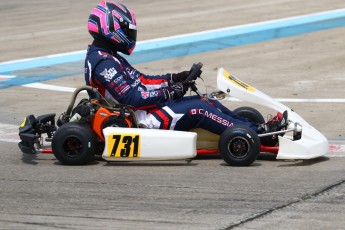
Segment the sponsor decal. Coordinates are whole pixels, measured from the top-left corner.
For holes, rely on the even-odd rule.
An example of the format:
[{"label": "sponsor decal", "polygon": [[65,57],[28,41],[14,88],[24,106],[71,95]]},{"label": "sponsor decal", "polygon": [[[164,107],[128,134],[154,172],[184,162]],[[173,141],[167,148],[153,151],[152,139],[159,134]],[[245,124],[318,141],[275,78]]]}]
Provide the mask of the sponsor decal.
[{"label": "sponsor decal", "polygon": [[103,72],[100,73],[100,75],[104,77],[106,81],[110,82],[117,72],[115,68],[110,68],[108,71],[107,68],[105,68]]},{"label": "sponsor decal", "polygon": [[161,91],[141,91],[139,90],[141,94],[141,97],[144,99],[156,97],[161,95]]},{"label": "sponsor decal", "polygon": [[255,92],[257,90],[251,86],[240,80],[233,76],[228,72],[224,70],[223,74],[225,78],[229,80],[234,84],[242,88],[251,92]]},{"label": "sponsor decal", "polygon": [[115,84],[119,84],[121,82],[125,82],[125,81],[122,75],[118,77],[113,80],[113,81]]},{"label": "sponsor decal", "polygon": [[225,119],[222,118],[206,110],[202,109],[191,109],[189,112],[190,115],[202,115],[211,119],[219,123],[228,127],[232,127],[234,124]]},{"label": "sponsor decal", "polygon": [[155,97],[159,96],[159,92],[161,91],[150,91],[150,97]]},{"label": "sponsor decal", "polygon": [[128,75],[131,79],[135,79],[139,77],[136,75],[138,75],[136,70],[128,67],[127,66],[125,70],[128,74]]},{"label": "sponsor decal", "polygon": [[125,94],[130,88],[130,86],[125,83],[120,85],[116,87],[115,86],[115,91],[121,96]]},{"label": "sponsor decal", "polygon": [[141,93],[141,97],[144,99],[146,99],[150,97],[150,92],[146,91],[142,91]]},{"label": "sponsor decal", "polygon": [[136,79],[131,85],[131,87],[135,88],[136,86],[140,84],[140,79]]}]

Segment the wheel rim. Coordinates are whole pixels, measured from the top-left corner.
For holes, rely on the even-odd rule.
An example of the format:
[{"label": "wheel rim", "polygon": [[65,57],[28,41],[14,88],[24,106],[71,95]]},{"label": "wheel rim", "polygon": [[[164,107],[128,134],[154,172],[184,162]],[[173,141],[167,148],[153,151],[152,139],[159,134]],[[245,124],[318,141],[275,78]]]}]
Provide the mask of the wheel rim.
[{"label": "wheel rim", "polygon": [[82,151],[82,144],[80,140],[76,137],[67,137],[64,142],[63,145],[64,154],[69,157],[72,158],[78,157],[80,154],[81,149]]},{"label": "wheel rim", "polygon": [[228,150],[229,152],[233,157],[238,159],[246,157],[248,153],[250,150],[250,145],[247,139],[239,136],[231,139],[228,144]]}]

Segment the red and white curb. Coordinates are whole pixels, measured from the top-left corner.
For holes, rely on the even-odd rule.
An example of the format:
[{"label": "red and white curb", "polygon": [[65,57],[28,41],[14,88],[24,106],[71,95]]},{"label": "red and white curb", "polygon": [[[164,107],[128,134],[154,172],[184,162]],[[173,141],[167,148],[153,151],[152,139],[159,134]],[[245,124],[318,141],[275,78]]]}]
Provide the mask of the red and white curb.
[{"label": "red and white curb", "polygon": [[5,142],[11,142],[18,143],[19,141],[18,130],[19,132],[19,125],[17,126],[13,125],[5,124],[0,123],[0,141]]},{"label": "red and white curb", "polygon": [[328,152],[327,156],[336,157],[345,157],[345,144],[341,145],[343,144],[329,144],[329,154]]}]

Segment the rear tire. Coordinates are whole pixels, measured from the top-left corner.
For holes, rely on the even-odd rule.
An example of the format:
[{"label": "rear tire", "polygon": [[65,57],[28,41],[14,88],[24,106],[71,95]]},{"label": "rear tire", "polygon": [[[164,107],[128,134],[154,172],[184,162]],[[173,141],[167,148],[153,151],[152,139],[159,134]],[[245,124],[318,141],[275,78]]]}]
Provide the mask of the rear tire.
[{"label": "rear tire", "polygon": [[87,124],[79,122],[68,122],[61,126],[55,133],[52,140],[52,148],[54,155],[62,164],[67,165],[83,165],[88,163],[93,160],[96,149],[97,141],[96,136],[89,126]]},{"label": "rear tire", "polygon": [[248,166],[254,162],[257,158],[260,152],[260,140],[256,132],[244,125],[236,125],[227,129],[221,134],[219,142],[219,148],[220,154],[224,161],[230,165],[235,166]]}]

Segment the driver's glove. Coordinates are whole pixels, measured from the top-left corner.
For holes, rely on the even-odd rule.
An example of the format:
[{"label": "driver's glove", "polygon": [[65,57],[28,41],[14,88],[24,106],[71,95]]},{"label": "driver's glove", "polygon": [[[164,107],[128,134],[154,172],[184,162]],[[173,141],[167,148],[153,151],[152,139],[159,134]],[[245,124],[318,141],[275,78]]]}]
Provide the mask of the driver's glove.
[{"label": "driver's glove", "polygon": [[[174,83],[181,82],[185,81],[189,75],[190,71],[183,71],[179,73],[175,73],[171,74],[171,78],[172,84]],[[201,76],[202,72],[200,69],[199,71],[192,80],[196,80],[197,78]]]},{"label": "driver's glove", "polygon": [[174,83],[181,82],[185,81],[187,78],[189,74],[189,71],[183,71],[179,73],[175,73],[171,74],[171,78],[172,84]]},{"label": "driver's glove", "polygon": [[188,83],[183,83],[179,82],[171,85],[169,87],[163,88],[163,92],[166,100],[168,99],[177,100],[181,98],[185,95],[187,91],[189,86]]},{"label": "driver's glove", "polygon": [[201,68],[192,80],[196,80],[196,79],[201,77],[202,72]]}]

